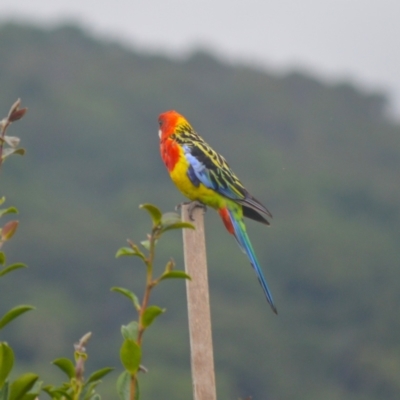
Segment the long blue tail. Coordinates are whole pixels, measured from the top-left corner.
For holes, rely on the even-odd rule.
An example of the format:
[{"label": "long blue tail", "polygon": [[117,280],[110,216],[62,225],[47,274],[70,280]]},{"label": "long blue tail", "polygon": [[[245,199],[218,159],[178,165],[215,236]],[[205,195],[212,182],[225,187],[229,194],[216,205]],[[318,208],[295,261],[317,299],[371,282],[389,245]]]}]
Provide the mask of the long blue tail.
[{"label": "long blue tail", "polygon": [[228,209],[229,216],[234,230],[234,236],[243,252],[247,255],[254,270],[262,287],[268,302],[276,315],[277,313],[277,309],[274,303],[273,298],[263,274],[251,243],[246,231],[243,221],[237,219],[232,211]]}]

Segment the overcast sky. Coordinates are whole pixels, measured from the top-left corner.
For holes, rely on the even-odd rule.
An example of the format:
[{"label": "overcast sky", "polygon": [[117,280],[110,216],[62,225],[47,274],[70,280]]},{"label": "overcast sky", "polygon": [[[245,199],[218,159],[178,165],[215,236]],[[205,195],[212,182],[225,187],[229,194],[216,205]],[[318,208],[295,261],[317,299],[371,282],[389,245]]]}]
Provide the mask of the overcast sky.
[{"label": "overcast sky", "polygon": [[199,46],[211,49],[223,58],[245,61],[279,71],[300,67],[327,79],[339,79],[348,78],[366,87],[383,89],[392,94],[395,101],[397,111],[400,116],[400,0],[154,0],[0,0],[0,20],[22,19],[48,26],[64,21],[76,21],[93,32],[102,36],[116,38],[133,47],[181,55]]}]

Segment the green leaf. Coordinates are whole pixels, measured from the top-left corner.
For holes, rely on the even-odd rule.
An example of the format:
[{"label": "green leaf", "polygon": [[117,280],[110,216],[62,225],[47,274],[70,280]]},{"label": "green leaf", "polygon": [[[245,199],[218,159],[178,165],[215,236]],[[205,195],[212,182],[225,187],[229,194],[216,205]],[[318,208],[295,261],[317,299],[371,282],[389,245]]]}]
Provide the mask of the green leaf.
[{"label": "green leaf", "polygon": [[[124,371],[119,377],[117,381],[117,391],[119,398],[119,400],[130,400],[130,386],[131,378],[130,374],[126,371]],[[139,386],[137,377],[135,381],[136,387],[135,396],[135,400],[139,400],[140,393],[139,390]]]},{"label": "green leaf", "polygon": [[38,375],[31,373],[25,373],[19,377],[13,382],[11,383],[10,387],[10,391],[9,400],[22,400],[27,392],[28,393],[38,379]]},{"label": "green leaf", "polygon": [[169,279],[186,279],[191,280],[191,277],[183,271],[175,270],[168,272],[163,274],[160,279],[160,280]]},{"label": "green leaf", "polygon": [[16,149],[12,148],[4,148],[2,154],[2,160],[4,160],[8,157],[13,154],[24,155],[26,151],[24,150],[26,149],[20,148]]},{"label": "green leaf", "polygon": [[47,385],[43,387],[43,391],[44,391],[50,395],[51,397],[51,393],[54,391],[54,386],[52,385]]},{"label": "green leaf", "polygon": [[0,205],[4,203],[6,199],[4,196],[0,198]]},{"label": "green leaf", "polygon": [[9,391],[9,382],[7,381],[1,389],[0,387],[0,400],[7,400],[9,399],[8,395]]},{"label": "green leaf", "polygon": [[139,243],[147,250],[150,250],[150,241],[148,240],[144,240]]},{"label": "green leaf", "polygon": [[15,307],[6,313],[0,320],[0,329],[1,329],[14,319],[18,317],[20,315],[30,310],[35,309],[35,307],[28,305],[21,305]]},{"label": "green leaf", "polygon": [[142,323],[145,328],[146,328],[151,325],[156,317],[165,312],[165,309],[161,309],[160,307],[153,305],[147,308],[144,312],[142,318]]},{"label": "green leaf", "polygon": [[138,311],[140,310],[140,306],[138,298],[134,293],[127,289],[119,287],[113,287],[112,286],[111,291],[117,292],[125,296],[131,300],[134,306]]},{"label": "green leaf", "polygon": [[50,385],[43,387],[43,391],[47,393],[53,400],[57,399],[58,400],[62,399],[63,400],[72,400],[72,396],[67,392],[68,388],[65,386],[68,384],[63,384],[63,386],[59,388],[55,388],[54,386]]},{"label": "green leaf", "polygon": [[138,335],[138,323],[137,321],[133,321],[126,325],[122,325],[121,328],[121,332],[124,339],[128,339],[135,340],[136,342]]},{"label": "green leaf", "polygon": [[186,228],[195,229],[194,225],[190,223],[182,221],[180,216],[176,213],[172,212],[167,212],[169,213],[166,213],[162,216],[161,225],[162,226],[161,231],[163,232],[174,229],[179,229]]},{"label": "green leaf", "polygon": [[[6,261],[6,257],[4,252],[0,252],[0,265],[5,265]],[[0,271],[0,275],[1,277],[1,273]]]},{"label": "green leaf", "polygon": [[2,217],[4,215],[12,213],[17,214],[18,212],[17,208],[15,207],[10,207],[6,209],[0,209],[0,217]]},{"label": "green leaf", "polygon": [[123,247],[118,250],[115,256],[117,258],[123,256],[136,256],[142,259],[143,260],[145,260],[145,256],[135,245],[135,248],[133,249],[129,247]]},{"label": "green leaf", "polygon": [[[23,268],[27,268],[27,265],[22,263],[15,263],[11,265],[10,265],[5,268],[1,270],[0,271],[0,277],[5,275],[10,272],[17,269]],[[0,253],[0,262],[2,265],[1,260],[1,254],[3,253]]]},{"label": "green leaf", "polygon": [[111,367],[106,367],[92,373],[88,379],[87,382],[88,383],[94,382],[99,380],[109,373],[115,369]]},{"label": "green leaf", "polygon": [[171,258],[166,265],[164,273],[167,273],[173,270],[175,266],[175,263],[173,259]]},{"label": "green leaf", "polygon": [[162,225],[166,225],[182,221],[180,216],[178,213],[174,212],[167,212],[162,215],[161,221]]},{"label": "green leaf", "polygon": [[1,341],[0,346],[0,388],[2,388],[7,379],[8,376],[12,369],[14,362],[14,354],[12,348],[6,343]]},{"label": "green leaf", "polygon": [[121,347],[120,352],[120,358],[122,363],[124,367],[131,375],[135,374],[138,370],[140,365],[141,357],[141,349],[139,345],[134,340],[130,339],[125,339]]},{"label": "green leaf", "polygon": [[139,400],[140,397],[139,384],[137,377],[135,382],[136,386],[135,395],[135,400]]},{"label": "green leaf", "polygon": [[24,400],[28,400],[28,397],[26,396],[33,396],[32,399],[34,399],[40,394],[43,383],[43,381],[36,381],[36,382],[30,390],[28,394],[22,399]]},{"label": "green leaf", "polygon": [[155,226],[159,225],[161,221],[162,215],[161,211],[155,206],[147,203],[148,204],[143,204],[139,206],[139,208],[147,210],[151,217],[153,222],[153,226]]},{"label": "green leaf", "polygon": [[31,393],[27,393],[20,399],[25,400],[36,400],[38,398],[37,394]]},{"label": "green leaf", "polygon": [[130,400],[130,384],[131,376],[128,371],[125,371],[118,377],[116,387],[117,385],[117,392],[120,400]]},{"label": "green leaf", "polygon": [[24,148],[19,148],[15,150],[14,153],[15,154],[21,155],[21,156],[25,155],[26,151]]},{"label": "green leaf", "polygon": [[41,381],[36,381],[36,382],[33,386],[29,391],[29,392],[25,394],[22,398],[22,400],[36,400],[38,397],[41,391],[41,386],[42,388],[43,382]]},{"label": "green leaf", "polygon": [[195,229],[195,227],[193,224],[186,222],[176,222],[178,223],[171,224],[166,226],[162,228],[162,232],[165,232],[169,230],[178,229],[185,229],[183,228]]},{"label": "green leaf", "polygon": [[74,400],[73,398],[73,394],[71,394],[65,389],[60,389],[53,392],[59,395],[59,399],[62,400],[66,400],[64,399],[70,400]]},{"label": "green leaf", "polygon": [[70,359],[64,358],[59,358],[55,360],[52,363],[62,370],[70,379],[75,377],[76,373],[74,364],[73,363]]},{"label": "green leaf", "polygon": [[87,400],[91,400],[96,395],[95,393],[95,389],[97,385],[102,381],[98,380],[90,383],[86,383],[83,387],[84,387],[84,389],[81,396],[80,395],[80,399]]}]

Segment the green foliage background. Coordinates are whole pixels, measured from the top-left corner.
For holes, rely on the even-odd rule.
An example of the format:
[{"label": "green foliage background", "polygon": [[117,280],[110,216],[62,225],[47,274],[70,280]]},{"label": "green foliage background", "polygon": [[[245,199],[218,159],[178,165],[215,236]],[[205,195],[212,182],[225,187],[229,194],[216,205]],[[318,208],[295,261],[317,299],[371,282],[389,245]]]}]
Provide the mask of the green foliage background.
[{"label": "green foliage background", "polygon": [[[111,286],[127,286],[128,281],[139,294],[145,273],[139,261],[113,258],[127,236],[138,242],[149,229],[147,217],[137,208],[140,203],[151,202],[168,211],[183,199],[170,181],[159,157],[157,115],[171,108],[184,114],[204,138],[227,159],[249,190],[269,208],[274,216],[271,229],[249,222],[247,228],[275,298],[280,316],[273,315],[247,261],[211,209],[206,215],[206,223],[218,393],[220,400],[251,396],[255,399],[354,400],[397,399],[400,391],[400,318],[398,310],[400,299],[400,184],[400,127],[386,117],[386,99],[383,93],[370,93],[347,82],[328,85],[302,73],[276,75],[244,65],[227,65],[203,51],[180,61],[124,48],[120,44],[93,39],[77,27],[65,26],[48,31],[33,27],[4,24],[0,26],[0,108],[4,114],[15,99],[20,96],[30,113],[9,131],[21,137],[23,146],[29,151],[22,161],[15,158],[7,162],[1,177],[1,193],[20,210],[21,229],[6,250],[10,261],[26,261],[30,269],[13,274],[1,288],[0,313],[18,301],[37,305],[37,310],[19,319],[4,333],[17,352],[23,369],[34,369],[45,377],[59,377],[49,361],[72,352],[72,343],[89,329],[94,334],[89,345],[89,367],[119,366],[120,325],[133,319],[126,300],[108,291]],[[147,336],[143,363],[151,372],[142,378],[142,398],[188,400],[191,390],[185,291],[183,282],[170,282],[156,291],[154,302],[168,309]],[[158,255],[160,269],[171,254],[182,269],[181,237],[179,231],[160,244]],[[112,386],[117,373],[106,378],[106,398],[115,398]]]}]

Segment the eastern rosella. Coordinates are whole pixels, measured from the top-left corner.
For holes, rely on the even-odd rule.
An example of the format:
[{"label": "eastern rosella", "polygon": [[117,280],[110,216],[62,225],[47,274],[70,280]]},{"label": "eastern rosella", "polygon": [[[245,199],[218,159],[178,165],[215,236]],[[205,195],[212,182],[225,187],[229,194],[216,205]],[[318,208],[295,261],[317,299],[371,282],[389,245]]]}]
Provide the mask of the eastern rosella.
[{"label": "eastern rosella", "polygon": [[161,156],[166,166],[172,180],[181,192],[192,201],[197,201],[218,211],[226,228],[235,238],[241,249],[248,257],[255,271],[269,303],[273,311],[277,313],[272,296],[265,279],[246,231],[243,217],[247,217],[262,223],[270,225],[265,216],[272,217],[271,213],[257,200],[248,192],[231,169],[224,158],[210,147],[194,130],[185,118],[175,111],[166,111],[159,116],[159,131]]}]

